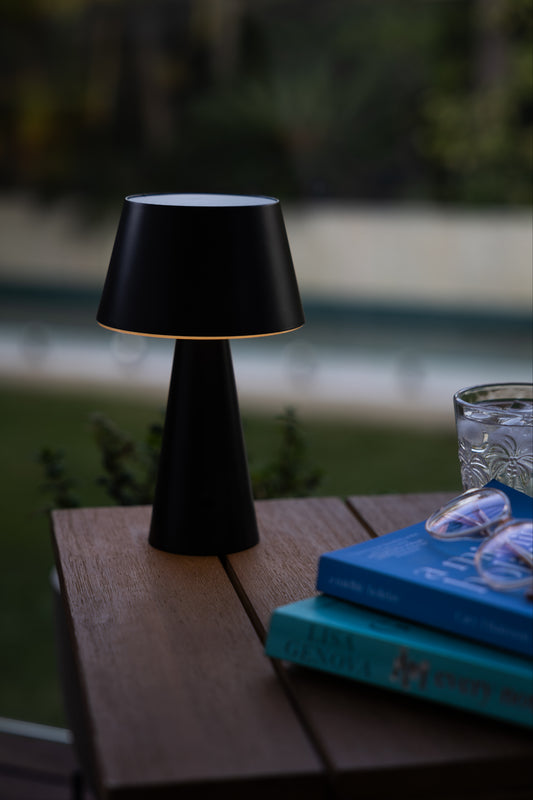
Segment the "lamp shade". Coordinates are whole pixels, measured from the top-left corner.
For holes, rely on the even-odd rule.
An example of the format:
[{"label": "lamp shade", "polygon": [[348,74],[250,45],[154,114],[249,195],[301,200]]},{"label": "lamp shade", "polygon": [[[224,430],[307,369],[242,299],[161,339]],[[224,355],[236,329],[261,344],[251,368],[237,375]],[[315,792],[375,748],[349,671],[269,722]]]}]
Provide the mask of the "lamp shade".
[{"label": "lamp shade", "polygon": [[149,194],[128,196],[125,200],[96,320],[102,325],[117,330],[155,336],[179,338],[229,338],[268,335],[296,329],[305,321],[279,201],[271,197],[208,194]]}]

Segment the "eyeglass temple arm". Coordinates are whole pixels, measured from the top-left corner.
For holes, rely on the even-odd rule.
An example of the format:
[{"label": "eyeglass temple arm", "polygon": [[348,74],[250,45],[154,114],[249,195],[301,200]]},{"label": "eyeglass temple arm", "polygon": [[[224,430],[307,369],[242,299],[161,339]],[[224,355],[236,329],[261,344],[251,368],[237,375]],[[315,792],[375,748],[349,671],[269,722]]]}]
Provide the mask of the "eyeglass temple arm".
[{"label": "eyeglass temple arm", "polygon": [[520,558],[531,567],[533,568],[533,553],[525,549],[515,542],[507,541],[506,544],[513,552],[516,555]]}]

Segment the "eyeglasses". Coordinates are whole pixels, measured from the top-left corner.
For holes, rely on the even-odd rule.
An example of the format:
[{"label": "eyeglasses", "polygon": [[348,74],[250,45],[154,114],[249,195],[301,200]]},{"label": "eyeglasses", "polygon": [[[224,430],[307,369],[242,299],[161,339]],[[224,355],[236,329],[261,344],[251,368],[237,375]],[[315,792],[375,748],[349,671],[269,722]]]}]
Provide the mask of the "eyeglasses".
[{"label": "eyeglasses", "polygon": [[441,540],[451,540],[473,537],[486,537],[475,553],[474,561],[479,574],[490,587],[500,591],[511,590],[526,587],[528,597],[533,600],[533,520],[513,518],[509,499],[505,493],[497,489],[484,487],[470,490],[450,501],[428,518],[425,525],[427,531],[434,537]]}]

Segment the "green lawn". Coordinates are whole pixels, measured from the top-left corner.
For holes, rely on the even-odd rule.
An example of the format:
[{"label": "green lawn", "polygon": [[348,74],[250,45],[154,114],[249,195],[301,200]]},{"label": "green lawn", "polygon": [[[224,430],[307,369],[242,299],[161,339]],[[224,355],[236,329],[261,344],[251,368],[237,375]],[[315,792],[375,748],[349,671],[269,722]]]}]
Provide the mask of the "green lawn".
[{"label": "green lawn", "polygon": [[[26,389],[4,386],[0,392],[0,416],[3,421],[1,470],[3,507],[0,548],[0,716],[64,725],[55,663],[49,575],[53,563],[47,515],[44,509],[48,500],[41,489],[43,477],[34,457],[44,444],[65,450],[71,474],[78,480],[80,494],[85,505],[105,505],[111,502],[94,482],[99,470],[99,455],[91,435],[88,420],[92,412],[99,411],[138,439],[150,423],[158,419],[161,409],[157,402],[66,392],[58,393],[48,389]],[[374,494],[389,492],[425,491],[460,488],[454,431],[435,432],[306,418],[302,423],[309,463],[322,471],[323,478],[315,493],[321,495]],[[280,423],[275,412],[267,418],[243,413],[244,428],[252,471],[272,460],[280,442]]]}]

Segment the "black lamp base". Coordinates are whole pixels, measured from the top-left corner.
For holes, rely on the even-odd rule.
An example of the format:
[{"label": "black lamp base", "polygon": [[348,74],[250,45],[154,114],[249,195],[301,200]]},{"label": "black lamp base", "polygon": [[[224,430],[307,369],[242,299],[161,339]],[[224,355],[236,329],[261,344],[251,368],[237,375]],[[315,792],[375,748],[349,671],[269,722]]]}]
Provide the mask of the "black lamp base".
[{"label": "black lamp base", "polygon": [[259,540],[229,342],[225,340],[177,340],[175,350],[149,538],[150,544],[157,549],[184,555],[221,555],[247,549],[257,544]]}]

